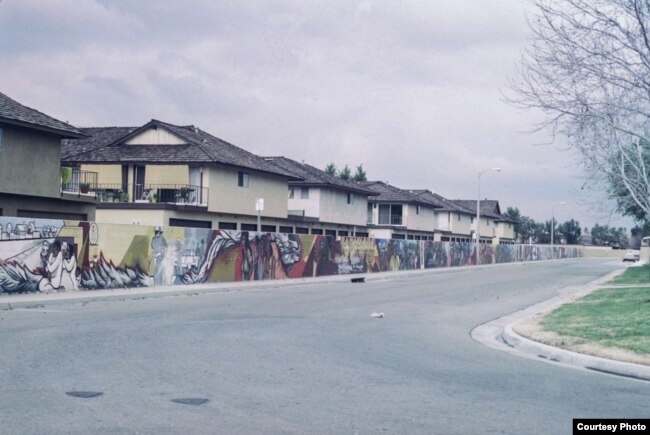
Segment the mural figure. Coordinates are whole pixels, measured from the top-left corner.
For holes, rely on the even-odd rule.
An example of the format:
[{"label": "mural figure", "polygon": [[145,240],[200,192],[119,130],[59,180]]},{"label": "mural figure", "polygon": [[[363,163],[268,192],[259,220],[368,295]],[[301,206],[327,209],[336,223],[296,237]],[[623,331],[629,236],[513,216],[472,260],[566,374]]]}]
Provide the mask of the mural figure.
[{"label": "mural figure", "polygon": [[151,241],[151,252],[154,274],[154,285],[161,285],[164,283],[163,268],[163,263],[167,249],[167,242],[163,235],[163,231],[162,227],[158,226],[154,228],[154,236]]},{"label": "mural figure", "polygon": [[46,270],[49,260],[50,249],[50,245],[48,241],[44,239],[41,246],[40,257],[41,269]]},{"label": "mural figure", "polygon": [[45,270],[45,277],[39,282],[39,290],[44,291],[48,291],[57,290],[61,287],[61,283],[63,274],[63,258],[61,250],[61,242],[55,240],[50,247],[50,252]]},{"label": "mural figure", "polygon": [[242,259],[241,262],[241,280],[246,281],[251,280],[251,276],[253,259],[253,254],[251,248],[249,244],[248,232],[242,232],[240,240],[240,248],[241,250],[240,254]]},{"label": "mural figure", "polygon": [[71,245],[66,242],[61,243],[62,255],[62,275],[61,284],[64,289],[72,289],[76,290],[78,286],[77,268],[76,259]]}]

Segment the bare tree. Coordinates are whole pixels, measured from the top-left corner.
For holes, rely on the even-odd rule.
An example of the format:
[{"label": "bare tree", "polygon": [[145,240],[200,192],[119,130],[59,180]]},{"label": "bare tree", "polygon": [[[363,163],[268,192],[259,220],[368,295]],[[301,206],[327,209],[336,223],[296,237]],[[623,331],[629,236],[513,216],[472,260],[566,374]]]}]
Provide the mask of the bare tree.
[{"label": "bare tree", "polygon": [[512,100],[524,107],[542,109],[547,115],[546,123],[541,127],[553,126],[553,132],[566,135],[570,146],[578,152],[583,166],[593,180],[606,183],[612,196],[626,203],[618,205],[623,211],[630,206],[638,207],[646,219],[650,219],[649,141],[650,133],[650,4],[647,0],[531,0],[535,10],[528,20],[534,35],[532,46],[523,53],[518,79],[511,82],[511,87],[517,94]]}]

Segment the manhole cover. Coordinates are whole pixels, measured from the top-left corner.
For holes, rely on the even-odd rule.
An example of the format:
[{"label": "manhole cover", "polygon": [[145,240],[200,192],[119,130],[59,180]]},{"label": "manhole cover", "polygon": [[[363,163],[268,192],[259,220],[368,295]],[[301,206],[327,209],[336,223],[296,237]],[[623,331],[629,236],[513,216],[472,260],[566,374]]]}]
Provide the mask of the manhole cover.
[{"label": "manhole cover", "polygon": [[70,391],[65,394],[73,397],[86,398],[92,398],[100,396],[104,395],[103,394],[102,392],[90,391]]},{"label": "manhole cover", "polygon": [[209,399],[203,398],[180,398],[176,399],[172,399],[171,401],[176,403],[189,405],[198,406],[203,404],[209,401]]}]

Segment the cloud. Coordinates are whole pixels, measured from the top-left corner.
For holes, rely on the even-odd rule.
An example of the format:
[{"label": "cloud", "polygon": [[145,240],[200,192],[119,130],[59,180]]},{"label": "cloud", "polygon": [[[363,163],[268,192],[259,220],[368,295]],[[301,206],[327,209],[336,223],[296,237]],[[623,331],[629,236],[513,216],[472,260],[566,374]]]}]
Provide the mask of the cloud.
[{"label": "cloud", "polygon": [[[180,124],[193,124],[246,149],[265,155],[284,155],[322,167],[333,160],[338,166],[364,164],[370,178],[384,179],[404,188],[430,188],[448,197],[473,198],[476,193],[476,173],[486,167],[503,166],[503,173],[485,179],[484,193],[542,220],[551,203],[568,199],[581,184],[571,154],[563,151],[561,142],[548,146],[533,146],[549,138],[524,134],[539,120],[539,114],[521,112],[505,103],[500,95],[528,36],[523,3],[517,0],[399,1],[303,1],[275,0],[250,2],[199,0],[194,1],[60,0],[47,1],[23,0],[0,2],[0,59],[3,65],[0,90],[23,103],[80,126],[139,125],[152,118]],[[593,219],[588,212],[576,211],[576,218]]]}]

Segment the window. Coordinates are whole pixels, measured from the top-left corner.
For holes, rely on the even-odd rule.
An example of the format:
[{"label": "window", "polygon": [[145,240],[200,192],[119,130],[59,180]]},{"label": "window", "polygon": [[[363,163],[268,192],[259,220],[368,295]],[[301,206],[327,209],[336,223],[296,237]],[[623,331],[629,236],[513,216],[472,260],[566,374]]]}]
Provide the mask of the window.
[{"label": "window", "polygon": [[403,240],[405,239],[405,236],[402,234],[393,234],[392,237],[392,239],[396,239]]},{"label": "window", "polygon": [[330,236],[334,236],[335,238],[336,234],[336,230],[325,230],[325,235]]},{"label": "window", "polygon": [[238,176],[238,186],[248,188],[249,186],[249,174],[245,172],[241,171],[239,171]]},{"label": "window", "polygon": [[370,224],[372,223],[373,215],[373,205],[370,203],[368,203],[367,208],[367,223]]},{"label": "window", "polygon": [[293,187],[289,187],[289,199],[294,199],[295,195],[295,188]]},{"label": "window", "polygon": [[420,213],[420,205],[416,205],[416,215],[419,215]]},{"label": "window", "polygon": [[210,221],[193,220],[185,219],[169,218],[169,226],[183,227],[194,228],[212,228],[212,222]]},{"label": "window", "polygon": [[219,222],[218,227],[219,229],[230,230],[236,230],[237,228],[237,224],[233,222]]},{"label": "window", "polygon": [[261,230],[264,232],[268,232],[275,233],[276,231],[276,226],[274,225],[261,225]]},{"label": "window", "polygon": [[474,222],[474,218],[472,215],[471,220],[472,225]]},{"label": "window", "polygon": [[309,199],[309,188],[307,187],[301,187],[301,194],[300,198],[303,199]]},{"label": "window", "polygon": [[402,204],[379,204],[379,225],[402,225]]},{"label": "window", "polygon": [[368,232],[357,231],[355,235],[357,237],[362,237],[367,238],[369,236]]},{"label": "window", "polygon": [[340,230],[339,229],[338,234],[339,236],[343,237],[347,237],[349,233],[348,231]]},{"label": "window", "polygon": [[380,204],[379,207],[379,225],[389,225],[390,223],[390,205],[388,204]]},{"label": "window", "polygon": [[36,210],[18,209],[16,213],[17,217],[31,218],[46,219],[55,219],[81,221],[88,221],[88,216],[84,213],[64,212],[48,211]]},{"label": "window", "polygon": [[354,204],[354,194],[352,193],[347,193],[347,204]]},{"label": "window", "polygon": [[293,233],[293,227],[289,226],[280,226],[279,228],[279,232],[282,233],[286,233],[290,234]]},{"label": "window", "polygon": [[461,214],[459,213],[457,213],[457,220],[460,221],[461,221]]},{"label": "window", "polygon": [[241,226],[241,230],[244,231],[257,231],[257,226],[256,224],[252,224],[242,223]]},{"label": "window", "polygon": [[302,227],[296,227],[295,230],[296,234],[308,234],[309,232],[308,228]]},{"label": "window", "polygon": [[322,229],[318,229],[312,228],[311,230],[311,234],[321,235],[323,234],[323,230]]}]

